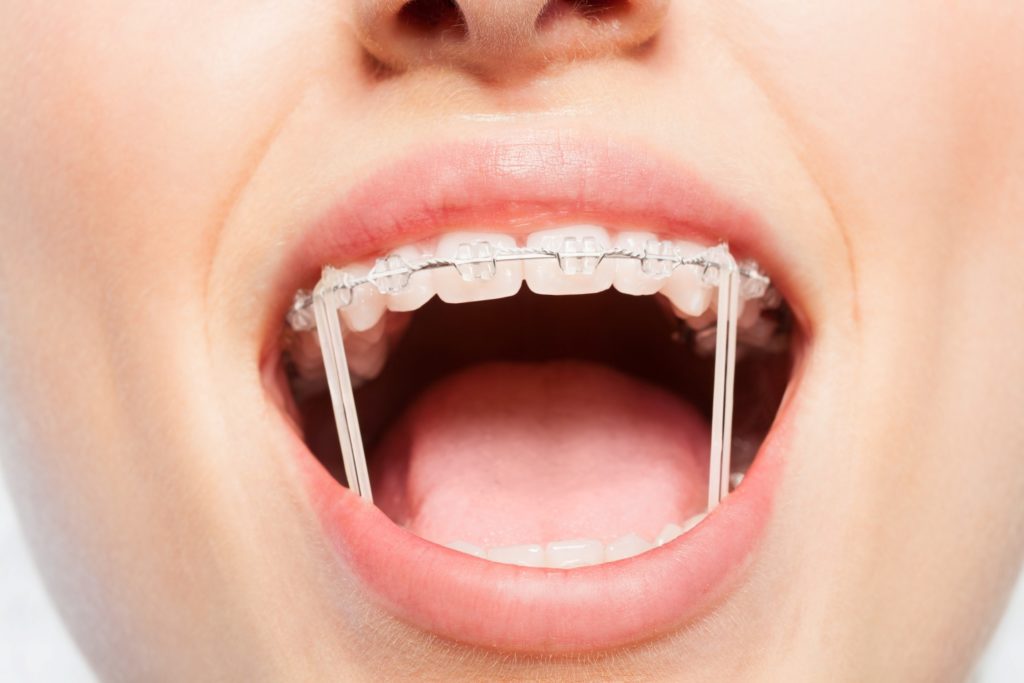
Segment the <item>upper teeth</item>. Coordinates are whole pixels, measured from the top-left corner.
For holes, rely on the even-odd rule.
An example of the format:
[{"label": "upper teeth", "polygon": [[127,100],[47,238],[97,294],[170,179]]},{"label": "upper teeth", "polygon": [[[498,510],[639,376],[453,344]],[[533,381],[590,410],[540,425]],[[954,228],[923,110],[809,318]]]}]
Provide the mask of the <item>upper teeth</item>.
[{"label": "upper teeth", "polygon": [[[453,232],[427,243],[406,246],[376,260],[339,268],[327,267],[314,293],[299,292],[287,320],[295,331],[313,330],[316,324],[311,305],[313,297],[333,293],[339,305],[339,312],[346,336],[350,369],[356,382],[376,377],[383,365],[389,343],[384,333],[387,311],[406,312],[420,308],[436,294],[445,303],[459,303],[515,296],[524,281],[533,292],[553,295],[595,293],[612,287],[629,295],[661,294],[667,299],[676,315],[697,331],[713,323],[716,311],[710,305],[719,270],[732,263],[726,249],[684,241],[659,239],[653,232],[626,231],[611,237],[605,229],[590,224],[539,231],[528,236],[524,247],[513,236],[487,232]],[[749,314],[740,318],[739,327],[756,340],[770,337],[773,329],[759,320],[759,309],[767,302],[768,280],[753,263],[741,265],[741,300],[758,299],[746,308]],[[317,374],[322,371],[318,353],[303,354],[301,344],[293,346],[292,357],[302,374]]]},{"label": "upper teeth", "polygon": [[[357,264],[341,269],[327,267],[315,293],[300,292],[289,315],[289,324],[298,331],[315,327],[310,305],[312,296],[329,289],[339,294],[342,319],[348,329],[359,333],[374,327],[386,309],[397,311],[416,310],[436,293],[443,302],[458,303],[512,296],[518,292],[524,279],[531,290],[543,294],[573,294],[598,292],[613,287],[626,294],[645,295],[661,292],[685,317],[696,317],[707,311],[717,272],[725,264],[718,248],[682,241],[659,240],[652,232],[622,232],[613,241],[606,230],[597,226],[583,225],[541,231],[529,235],[523,247],[511,236],[492,233],[451,232],[434,243],[401,248],[371,264]],[[769,282],[754,264],[740,268],[744,278],[743,299],[755,299],[765,295]]]}]

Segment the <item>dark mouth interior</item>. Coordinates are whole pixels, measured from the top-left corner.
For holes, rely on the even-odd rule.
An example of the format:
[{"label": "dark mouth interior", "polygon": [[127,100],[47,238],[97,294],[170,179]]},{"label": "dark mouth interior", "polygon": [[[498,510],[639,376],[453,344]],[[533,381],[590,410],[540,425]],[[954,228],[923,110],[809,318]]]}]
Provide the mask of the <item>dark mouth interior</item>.
[{"label": "dark mouth interior", "polygon": [[[711,424],[714,355],[695,351],[692,332],[666,309],[659,296],[629,296],[610,290],[598,294],[571,296],[541,296],[525,290],[507,299],[451,305],[434,299],[412,315],[411,323],[389,355],[381,375],[357,389],[355,393],[365,448],[369,457],[385,432],[419,394],[435,382],[458,370],[489,361],[533,362],[572,359],[600,363],[666,389],[695,406]],[[753,459],[778,410],[792,370],[792,343],[781,351],[741,347],[737,360],[733,441],[733,470],[743,471]],[[339,482],[346,483],[327,389],[299,402],[300,417],[307,445]],[[761,314],[778,318],[784,334],[791,334],[787,307]]]}]

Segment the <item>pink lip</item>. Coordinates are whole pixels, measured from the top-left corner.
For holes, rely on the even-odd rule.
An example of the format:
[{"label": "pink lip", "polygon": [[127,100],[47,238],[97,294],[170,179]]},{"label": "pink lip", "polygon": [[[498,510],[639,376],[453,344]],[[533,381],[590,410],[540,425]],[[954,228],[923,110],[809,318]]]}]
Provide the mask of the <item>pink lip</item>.
[{"label": "pink lip", "polygon": [[[657,637],[712,610],[748,567],[767,522],[780,471],[791,401],[787,401],[742,486],[692,531],[665,546],[627,560],[571,571],[522,568],[487,562],[438,546],[405,531],[335,481],[300,441],[296,452],[315,510],[340,562],[354,572],[386,611],[408,623],[450,639],[477,646],[525,652],[559,653],[610,649]],[[526,139],[465,143],[426,150],[371,176],[314,225],[286,269],[293,285],[304,284],[322,264],[343,264],[452,229],[475,228],[520,233],[548,225],[588,221],[615,228],[644,229],[710,243],[727,240],[735,253],[753,256],[774,275],[783,274],[768,229],[750,211],[727,200],[694,175],[656,157],[612,143],[592,144],[563,135],[533,134]]]},{"label": "pink lip", "polygon": [[[763,447],[741,486],[698,526],[675,541],[631,559],[574,570],[520,568],[479,559],[433,544],[395,525],[384,514],[336,482],[303,445],[298,449],[302,470],[326,536],[342,562],[352,569],[387,611],[406,623],[461,643],[493,649],[535,653],[564,653],[608,650],[652,639],[676,629],[712,610],[740,580],[768,520],[781,466],[779,439]],[[779,435],[782,426],[776,425],[773,434]]]},{"label": "pink lip", "polygon": [[787,274],[770,228],[753,211],[725,197],[696,174],[640,147],[603,140],[599,143],[566,134],[534,131],[527,136],[430,146],[379,171],[354,187],[343,199],[312,224],[285,265],[281,292],[312,284],[324,265],[339,266],[450,230],[471,229],[520,234],[550,226],[590,222],[614,229],[640,229],[711,244],[726,240],[735,256],[755,258],[772,275],[776,286],[790,299]]}]

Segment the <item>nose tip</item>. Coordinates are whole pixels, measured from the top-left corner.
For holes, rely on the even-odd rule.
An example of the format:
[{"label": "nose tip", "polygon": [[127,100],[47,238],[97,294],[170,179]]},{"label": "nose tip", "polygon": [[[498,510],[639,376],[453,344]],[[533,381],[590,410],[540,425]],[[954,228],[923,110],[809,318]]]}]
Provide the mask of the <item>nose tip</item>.
[{"label": "nose tip", "polygon": [[649,41],[661,28],[670,0],[356,0],[355,22],[364,46],[374,57],[393,68],[406,71],[423,65],[443,64],[485,76],[497,77],[525,69],[534,69],[565,61],[586,59],[624,53]]}]

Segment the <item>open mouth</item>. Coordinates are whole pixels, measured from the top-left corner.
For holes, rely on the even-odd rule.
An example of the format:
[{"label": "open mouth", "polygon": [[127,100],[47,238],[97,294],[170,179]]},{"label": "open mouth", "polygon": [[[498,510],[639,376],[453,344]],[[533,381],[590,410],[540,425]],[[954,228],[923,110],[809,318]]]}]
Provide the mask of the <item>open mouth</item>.
[{"label": "open mouth", "polygon": [[[493,561],[535,567],[570,568],[620,560],[667,543],[697,524],[706,513],[714,358],[705,343],[716,325],[711,287],[701,281],[699,269],[683,269],[661,278],[643,273],[636,262],[608,262],[588,273],[565,273],[555,264],[498,263],[486,279],[450,270],[418,273],[393,294],[366,288],[341,312],[347,357],[378,506],[396,523],[423,538]],[[748,301],[738,323],[743,353],[741,396],[757,397],[740,404],[737,457],[730,468],[734,483],[740,481],[780,402],[788,372],[784,305],[761,298]],[[291,387],[308,446],[332,475],[349,487],[317,340],[309,334],[293,346]],[[513,237],[484,233],[453,233],[397,252],[424,259],[496,243],[517,247]],[[676,242],[658,242],[653,234],[623,233],[614,240],[624,251],[643,244],[668,244],[678,253],[700,254],[706,246]],[[526,242],[589,236],[605,244],[611,238],[602,228],[575,225],[531,235]],[[352,277],[372,269],[354,266]]]},{"label": "open mouth", "polygon": [[[577,263],[484,260],[466,266],[420,272],[392,286],[358,288],[339,311],[374,503],[368,506],[355,495],[343,459],[317,337],[308,331],[290,336],[285,353],[289,410],[304,443],[301,456],[325,530],[340,554],[392,613],[408,623],[467,644],[520,651],[555,652],[606,649],[657,637],[709,608],[741,570],[765,522],[777,467],[760,455],[786,395],[800,343],[788,304],[776,293],[745,298],[739,315],[730,496],[709,516],[708,492],[715,366],[716,290],[695,268],[657,274],[638,258]],[[554,243],[614,245],[627,253],[654,244],[686,259],[714,245],[652,230],[546,220],[543,230],[520,224],[511,230],[468,231],[459,225],[408,232],[408,240],[335,264],[346,277],[364,276],[385,253],[405,262],[498,248],[509,251]]]}]

